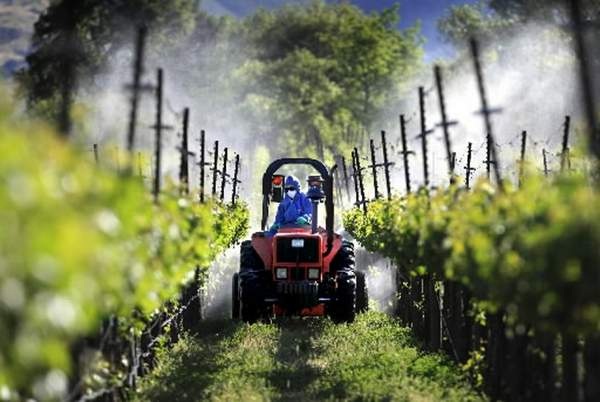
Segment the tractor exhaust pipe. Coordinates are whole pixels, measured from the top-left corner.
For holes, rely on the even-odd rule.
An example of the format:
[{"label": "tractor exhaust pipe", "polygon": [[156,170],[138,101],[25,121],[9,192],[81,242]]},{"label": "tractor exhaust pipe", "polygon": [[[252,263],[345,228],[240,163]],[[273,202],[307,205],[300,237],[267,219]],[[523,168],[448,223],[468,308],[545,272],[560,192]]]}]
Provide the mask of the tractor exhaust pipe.
[{"label": "tractor exhaust pipe", "polygon": [[309,176],[307,182],[308,180],[309,189],[307,193],[307,198],[309,198],[312,204],[312,220],[311,224],[312,234],[318,233],[318,205],[326,196],[323,190],[323,179],[319,176]]}]

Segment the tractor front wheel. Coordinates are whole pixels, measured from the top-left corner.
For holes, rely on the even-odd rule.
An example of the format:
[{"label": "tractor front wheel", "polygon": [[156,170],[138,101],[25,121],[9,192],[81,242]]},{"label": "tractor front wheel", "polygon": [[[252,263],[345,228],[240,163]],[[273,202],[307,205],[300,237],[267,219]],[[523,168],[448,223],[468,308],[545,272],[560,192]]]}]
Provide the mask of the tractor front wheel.
[{"label": "tractor front wheel", "polygon": [[356,312],[362,313],[368,311],[368,306],[369,302],[368,291],[365,274],[363,271],[356,271],[356,284],[357,288],[356,295]]},{"label": "tractor front wheel", "polygon": [[350,322],[354,321],[357,310],[357,279],[355,271],[355,261],[354,246],[352,242],[343,240],[341,249],[332,261],[330,268],[336,279],[336,287],[335,296],[330,309],[330,316],[336,322]]},{"label": "tractor front wheel", "polygon": [[356,297],[357,295],[356,276],[354,271],[350,269],[337,270],[337,284],[336,295],[332,313],[332,319],[336,322],[353,322],[356,315]]}]

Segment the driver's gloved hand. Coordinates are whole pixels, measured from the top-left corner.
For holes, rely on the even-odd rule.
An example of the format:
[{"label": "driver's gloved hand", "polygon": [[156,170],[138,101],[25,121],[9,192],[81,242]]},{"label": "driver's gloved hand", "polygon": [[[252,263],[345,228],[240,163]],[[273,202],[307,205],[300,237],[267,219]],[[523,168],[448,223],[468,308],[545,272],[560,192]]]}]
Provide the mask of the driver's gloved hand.
[{"label": "driver's gloved hand", "polygon": [[302,216],[297,218],[296,223],[298,225],[309,225],[310,223],[310,222],[306,217]]},{"label": "driver's gloved hand", "polygon": [[267,236],[270,237],[274,236],[277,232],[280,227],[280,225],[276,223],[274,223],[266,233]]}]

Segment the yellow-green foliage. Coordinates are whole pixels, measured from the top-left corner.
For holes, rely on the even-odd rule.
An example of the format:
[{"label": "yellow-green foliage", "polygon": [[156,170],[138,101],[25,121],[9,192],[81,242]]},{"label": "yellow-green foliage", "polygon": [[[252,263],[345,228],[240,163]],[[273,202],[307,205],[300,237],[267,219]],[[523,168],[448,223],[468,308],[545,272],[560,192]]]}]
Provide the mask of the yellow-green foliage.
[{"label": "yellow-green foliage", "polygon": [[248,214],[244,204],[233,207],[211,202],[201,205],[179,195],[175,188],[162,194],[160,206],[154,205],[148,191],[138,178],[120,176],[109,170],[96,167],[89,153],[79,152],[59,139],[46,127],[16,120],[5,105],[0,115],[0,387],[28,389],[51,373],[56,384],[70,369],[69,346],[73,340],[97,329],[103,319],[113,312],[129,318],[134,308],[147,315],[176,295],[197,265],[205,268],[215,256],[242,237],[247,230]]},{"label": "yellow-green foliage", "polygon": [[600,277],[600,192],[591,186],[583,176],[573,174],[557,178],[551,182],[536,176],[528,177],[521,189],[509,188],[502,194],[483,181],[470,193],[453,188],[427,194],[423,192],[388,201],[384,200],[372,203],[366,216],[356,209],[345,215],[345,227],[367,248],[393,258],[400,268],[413,273],[434,273],[437,277],[460,281],[470,287],[477,298],[493,308],[504,307],[511,318],[540,328],[574,332],[600,331],[600,297],[597,289]]}]

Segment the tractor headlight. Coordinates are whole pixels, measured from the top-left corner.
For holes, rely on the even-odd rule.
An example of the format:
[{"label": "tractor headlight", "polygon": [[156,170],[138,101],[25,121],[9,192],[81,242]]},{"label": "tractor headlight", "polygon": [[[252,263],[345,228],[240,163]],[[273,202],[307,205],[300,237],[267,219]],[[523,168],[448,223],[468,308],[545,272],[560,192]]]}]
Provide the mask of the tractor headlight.
[{"label": "tractor headlight", "polygon": [[320,274],[320,270],[317,268],[309,268],[308,273],[308,278],[311,279],[319,279]]},{"label": "tractor headlight", "polygon": [[277,268],[276,271],[276,278],[279,279],[287,279],[287,268]]}]

